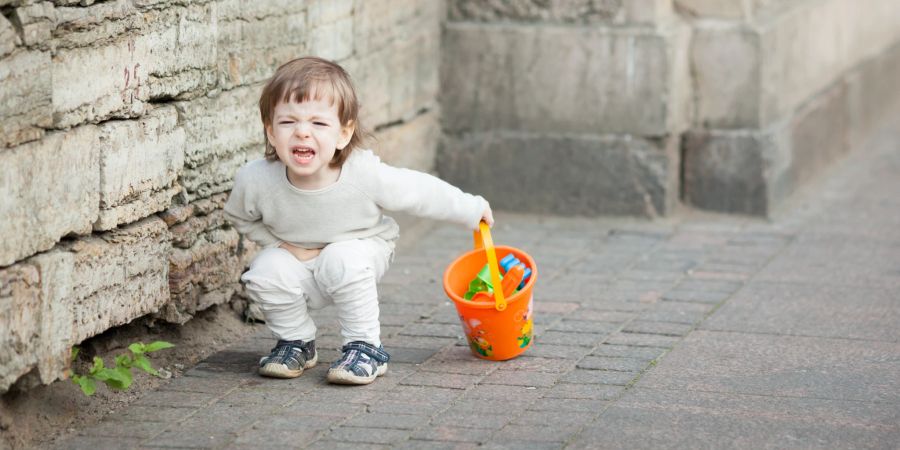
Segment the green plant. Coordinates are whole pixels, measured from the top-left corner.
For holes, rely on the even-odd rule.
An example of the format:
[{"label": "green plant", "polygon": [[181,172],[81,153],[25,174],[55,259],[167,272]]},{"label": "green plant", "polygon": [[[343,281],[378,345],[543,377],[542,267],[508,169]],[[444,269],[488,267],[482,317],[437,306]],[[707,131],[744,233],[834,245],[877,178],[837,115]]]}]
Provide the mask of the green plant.
[{"label": "green plant", "polygon": [[[129,388],[133,381],[131,369],[135,367],[155,376],[160,376],[159,372],[153,368],[146,354],[173,347],[173,344],[163,341],[156,341],[150,344],[132,343],[128,348],[130,354],[120,354],[115,359],[115,366],[111,368],[105,367],[103,359],[95,356],[93,360],[93,365],[87,374],[75,374],[72,378],[73,382],[79,386],[84,394],[89,396],[94,394],[98,381],[105,383],[112,390],[124,390]],[[72,347],[72,361],[74,362],[80,351],[79,347]]]}]

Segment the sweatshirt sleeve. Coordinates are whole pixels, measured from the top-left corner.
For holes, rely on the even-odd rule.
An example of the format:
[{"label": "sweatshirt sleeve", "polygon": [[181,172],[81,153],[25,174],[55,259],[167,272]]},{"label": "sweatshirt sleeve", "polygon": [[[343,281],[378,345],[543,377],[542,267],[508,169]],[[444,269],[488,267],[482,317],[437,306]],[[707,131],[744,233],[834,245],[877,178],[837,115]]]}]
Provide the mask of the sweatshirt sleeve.
[{"label": "sweatshirt sleeve", "polygon": [[274,247],[280,245],[282,241],[272,234],[262,220],[255,197],[249,186],[248,174],[242,168],[235,176],[234,186],[224,207],[224,212],[227,218],[240,233],[263,248]]},{"label": "sweatshirt sleeve", "polygon": [[473,229],[477,228],[483,213],[488,203],[483,197],[466,193],[454,186],[432,175],[414,170],[394,167],[384,163],[374,156],[375,178],[374,194],[376,203],[386,210],[398,211],[426,218],[455,222]]}]

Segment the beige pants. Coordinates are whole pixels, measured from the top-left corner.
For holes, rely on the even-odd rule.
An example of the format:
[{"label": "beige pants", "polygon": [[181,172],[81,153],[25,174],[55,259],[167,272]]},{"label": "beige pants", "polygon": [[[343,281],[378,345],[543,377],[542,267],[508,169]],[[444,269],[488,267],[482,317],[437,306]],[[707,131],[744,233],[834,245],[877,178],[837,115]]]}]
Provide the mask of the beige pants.
[{"label": "beige pants", "polygon": [[328,244],[316,258],[306,261],[297,260],[289,251],[279,248],[272,248],[261,251],[252,262],[250,268],[242,277],[249,295],[259,306],[265,317],[267,325],[278,339],[312,341],[316,336],[316,327],[308,312],[308,308],[317,309],[333,304],[337,307],[340,327],[344,344],[354,341],[364,341],[377,347],[381,345],[378,298],[376,284],[382,278],[390,263],[393,247],[380,238],[369,238]]}]

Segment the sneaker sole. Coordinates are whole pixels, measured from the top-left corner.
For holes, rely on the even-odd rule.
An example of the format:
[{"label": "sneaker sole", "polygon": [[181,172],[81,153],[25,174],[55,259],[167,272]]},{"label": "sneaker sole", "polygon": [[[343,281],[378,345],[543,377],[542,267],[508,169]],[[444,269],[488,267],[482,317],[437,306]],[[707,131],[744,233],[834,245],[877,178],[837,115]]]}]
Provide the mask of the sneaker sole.
[{"label": "sneaker sole", "polygon": [[286,365],[277,363],[270,363],[260,367],[257,372],[263,376],[275,378],[281,378],[286,379],[299,377],[305,369],[309,369],[315,366],[317,363],[318,353],[311,360],[306,362],[303,368],[294,370],[288,369]]},{"label": "sneaker sole", "polygon": [[379,376],[384,375],[387,371],[387,362],[378,368],[375,374],[369,377],[357,376],[346,370],[330,369],[326,377],[327,381],[334,384],[355,385],[364,385],[372,383]]}]

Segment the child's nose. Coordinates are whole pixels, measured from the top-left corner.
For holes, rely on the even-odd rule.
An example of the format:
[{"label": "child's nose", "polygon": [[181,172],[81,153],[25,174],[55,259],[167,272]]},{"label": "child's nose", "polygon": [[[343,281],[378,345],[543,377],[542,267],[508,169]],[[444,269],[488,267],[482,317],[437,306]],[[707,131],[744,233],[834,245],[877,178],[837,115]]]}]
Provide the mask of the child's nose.
[{"label": "child's nose", "polygon": [[301,136],[309,136],[311,132],[312,128],[312,124],[306,121],[298,121],[294,129],[295,133]]}]

